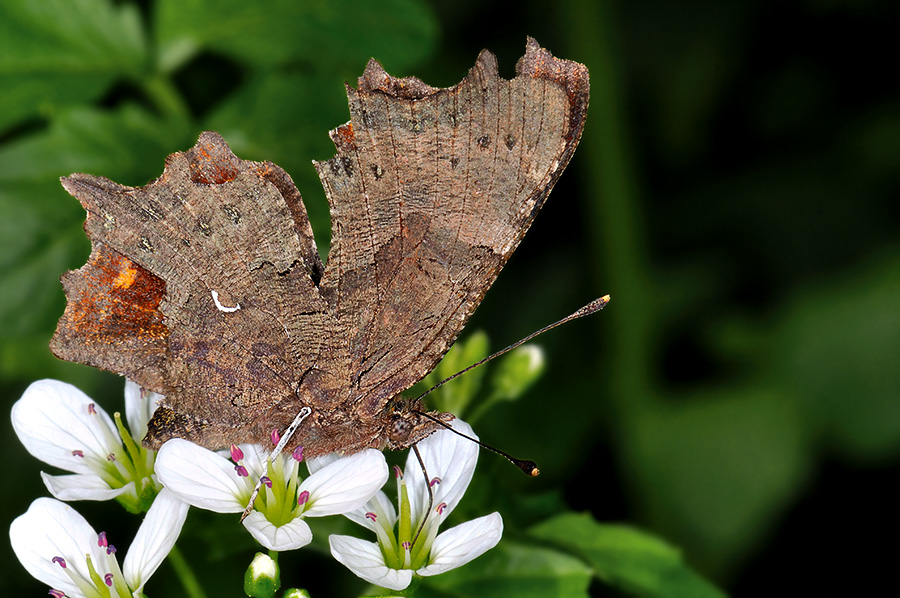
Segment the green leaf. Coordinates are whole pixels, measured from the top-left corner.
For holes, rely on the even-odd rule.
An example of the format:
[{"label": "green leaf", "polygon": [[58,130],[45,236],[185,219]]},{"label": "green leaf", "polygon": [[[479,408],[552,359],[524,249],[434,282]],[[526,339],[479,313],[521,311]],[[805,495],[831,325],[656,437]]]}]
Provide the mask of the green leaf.
[{"label": "green leaf", "polygon": [[0,131],[27,117],[53,114],[60,108],[86,102],[98,97],[118,79],[125,77],[137,77],[147,66],[147,52],[138,12],[133,5],[114,6],[109,0],[36,0],[0,3],[0,96]]},{"label": "green leaf", "polygon": [[405,69],[422,60],[432,50],[437,29],[435,17],[425,3],[414,0],[389,0],[378,2],[363,0],[274,0],[261,5],[240,0],[161,0],[156,7],[156,24],[161,68],[167,72],[175,69],[201,51],[211,50],[254,65],[282,65],[300,60],[333,71],[335,65],[357,64],[360,70],[368,58],[376,55],[388,68]]},{"label": "green leaf", "polygon": [[[190,143],[182,123],[158,120],[141,109],[131,106],[112,113],[88,109],[74,109],[60,114],[45,131],[5,146],[0,153],[0,213],[5,214],[0,222],[0,329],[4,331],[0,353],[15,353],[19,343],[31,343],[40,336],[47,342],[63,309],[64,301],[58,278],[65,270],[81,266],[88,255],[90,245],[82,229],[85,214],[79,203],[60,187],[58,177],[77,171],[88,171],[131,184],[139,184],[160,175],[166,154],[176,149],[183,149]],[[42,351],[46,368],[51,358],[49,351]]]},{"label": "green leaf", "polygon": [[[0,151],[0,191],[4,185],[24,182],[45,183],[51,178],[54,187],[58,187],[58,177],[76,172],[86,172],[104,176],[125,184],[143,184],[161,174],[166,156],[173,151],[186,149],[194,140],[195,132],[189,132],[186,122],[175,120],[163,120],[134,105],[126,105],[113,112],[90,108],[70,109],[60,114],[47,130],[3,147]],[[27,204],[32,198],[20,198]],[[70,197],[62,190],[60,197]]]},{"label": "green leaf", "polygon": [[689,400],[661,403],[654,410],[645,412],[625,434],[625,467],[638,486],[650,525],[680,546],[705,570],[714,571],[733,563],[764,538],[776,521],[805,485],[811,472],[812,450],[807,427],[794,395],[768,388],[714,391],[706,395],[692,394]]},{"label": "green leaf", "polygon": [[[466,338],[456,342],[433,371],[425,378],[425,383],[428,388],[476,363],[488,355],[489,341],[487,335],[482,331],[476,331]],[[486,366],[479,366],[445,384],[429,396],[432,404],[436,409],[453,413],[460,417],[466,417],[466,409],[479,390],[486,371]]]},{"label": "green leaf", "polygon": [[480,402],[469,418],[470,423],[475,422],[485,413],[498,402],[515,400],[519,398],[542,376],[546,365],[544,353],[540,346],[533,344],[526,344],[514,350],[500,359],[491,378],[491,392],[485,400]]},{"label": "green leaf", "polygon": [[294,72],[278,73],[266,72],[251,76],[248,81],[210,114],[204,124],[205,128],[217,131],[224,137],[238,156],[244,159],[273,161],[289,173],[302,194],[323,260],[327,255],[330,237],[330,217],[322,186],[311,160],[331,158],[336,151],[327,131],[349,120],[345,90],[340,78],[331,73],[316,73]]},{"label": "green leaf", "polygon": [[900,402],[897,397],[900,386],[900,368],[897,363],[900,352],[900,312],[897,308],[897,300],[900,295],[900,259],[892,256],[876,261],[867,268],[860,268],[851,275],[804,293],[789,305],[782,317],[773,342],[772,369],[774,383],[793,388],[800,397],[811,423],[823,431],[845,455],[858,460],[886,460],[900,454]]},{"label": "green leaf", "polygon": [[549,542],[583,558],[592,566],[597,577],[606,583],[638,596],[676,598],[718,598],[725,595],[695,573],[685,564],[680,551],[661,540],[637,529],[622,525],[599,524],[588,514],[567,513],[556,517],[532,528],[528,534],[541,540]]},{"label": "green leaf", "polygon": [[578,559],[555,549],[524,544],[504,540],[494,549],[465,566],[435,577],[426,577],[416,594],[418,598],[439,597],[445,598],[477,596],[481,598],[579,598],[588,596],[587,590],[591,580],[591,569]]}]

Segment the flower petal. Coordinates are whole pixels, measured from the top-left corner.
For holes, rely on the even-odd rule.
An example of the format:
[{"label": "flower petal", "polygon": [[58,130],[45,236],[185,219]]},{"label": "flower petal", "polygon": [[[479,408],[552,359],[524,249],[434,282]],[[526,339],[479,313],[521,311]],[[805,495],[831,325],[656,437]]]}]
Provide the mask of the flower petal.
[{"label": "flower petal", "polygon": [[[479,448],[477,444],[448,430],[439,430],[420,443],[419,447],[429,479],[440,477],[441,483],[433,487],[435,505],[444,502],[446,506],[440,516],[442,520],[446,518],[462,498],[472,478],[476,466]],[[416,518],[427,505],[428,493],[418,460],[410,450],[404,474],[408,485],[412,511]],[[457,418],[451,424],[454,429],[473,438],[478,438],[469,424]]]},{"label": "flower petal", "polygon": [[[56,380],[45,379],[32,383],[18,401],[13,405],[11,417],[15,432],[29,453],[48,464],[76,473],[92,473],[87,459],[105,460],[114,447],[109,447],[109,437],[118,438],[118,433],[111,418],[85,394],[73,386]],[[73,455],[74,450],[81,450],[85,456],[79,457]],[[88,407],[93,404],[95,413],[91,414]]]},{"label": "flower petal", "polygon": [[89,576],[84,555],[89,552],[95,564],[102,561],[96,533],[82,516],[67,504],[50,498],[40,498],[32,502],[28,510],[13,521],[10,527],[10,540],[14,553],[27,571],[40,581],[71,596],[82,596],[82,592],[72,581],[62,567],[51,560],[58,556],[64,558],[67,566],[72,568],[85,578]]},{"label": "flower petal", "polygon": [[312,474],[328,465],[337,461],[342,457],[338,454],[333,452],[314,458],[305,460],[309,473]]},{"label": "flower petal", "polygon": [[174,545],[180,533],[188,512],[189,506],[172,492],[164,488],[157,496],[147,513],[129,549],[123,564],[123,572],[125,579],[135,596],[139,596],[146,582],[169,553]]},{"label": "flower petal", "polygon": [[243,511],[246,505],[242,503],[242,497],[250,495],[244,480],[237,476],[230,461],[209,450],[182,439],[171,439],[162,446],[157,456],[155,468],[159,481],[184,501],[195,507],[222,513],[234,513]]},{"label": "flower petal", "polygon": [[388,477],[388,468],[383,454],[373,448],[342,458],[318,470],[300,484],[299,491],[308,490],[310,507],[304,512],[304,516],[311,517],[341,514],[361,507],[383,486]]},{"label": "flower petal", "polygon": [[100,501],[113,499],[128,492],[135,493],[135,485],[133,481],[120,488],[112,488],[95,474],[78,474],[54,476],[41,471],[41,476],[48,491],[56,498],[63,501],[82,500],[91,500]]},{"label": "flower petal", "polygon": [[[375,530],[375,526],[381,526],[388,530],[392,529],[397,519],[396,509],[391,501],[383,491],[378,491],[363,507],[345,513],[346,517],[355,522],[369,529]],[[375,522],[365,515],[372,512],[376,517]]]},{"label": "flower petal", "polygon": [[250,533],[261,545],[270,550],[283,551],[297,549],[310,543],[312,539],[312,532],[307,523],[301,518],[295,518],[286,525],[278,527],[269,522],[261,512],[253,510],[242,523]]},{"label": "flower petal", "polygon": [[436,575],[468,563],[496,545],[502,536],[503,524],[501,516],[497,512],[464,523],[450,529],[438,535],[432,546],[428,565],[418,570],[417,574],[424,576]]},{"label": "flower petal", "polygon": [[126,419],[132,437],[138,440],[142,439],[147,433],[147,425],[160,400],[163,396],[157,393],[149,391],[143,391],[139,385],[130,380],[126,380],[125,389],[125,409]]},{"label": "flower petal", "polygon": [[351,536],[331,535],[329,541],[332,555],[360,578],[375,585],[395,590],[405,589],[410,584],[412,577],[412,571],[408,569],[395,570],[387,567],[380,549],[376,543],[367,542]]}]

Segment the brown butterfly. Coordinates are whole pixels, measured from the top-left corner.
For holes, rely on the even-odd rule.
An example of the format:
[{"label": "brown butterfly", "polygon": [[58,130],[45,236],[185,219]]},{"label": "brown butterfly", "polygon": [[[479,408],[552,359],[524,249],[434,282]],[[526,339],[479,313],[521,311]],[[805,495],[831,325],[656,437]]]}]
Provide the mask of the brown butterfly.
[{"label": "brown butterfly", "polygon": [[[101,177],[75,173],[61,182],[87,209],[85,229],[93,244],[88,264],[62,277],[68,303],[50,347],[57,356],[119,373],[166,397],[152,419],[144,445],[155,449],[168,438],[181,437],[212,449],[242,442],[268,443],[273,430],[284,431],[304,406],[312,411],[292,439],[310,457],[334,451],[350,453],[369,447],[404,449],[435,431],[440,424],[422,415],[419,403],[399,395],[426,375],[448,350],[520,241],[573,154],[583,130],[589,95],[588,69],[578,63],[557,59],[530,38],[513,80],[499,78],[495,56],[485,50],[460,84],[440,90],[413,78],[394,78],[371,60],[356,89],[347,86],[351,121],[330,132],[338,153],[330,160],[315,163],[331,207],[332,241],[326,265],[321,262],[302,198],[288,175],[274,163],[239,160],[218,133],[204,132],[191,150],[169,155],[162,176],[140,188],[124,186]],[[447,423],[454,416],[432,411],[431,417]]]}]

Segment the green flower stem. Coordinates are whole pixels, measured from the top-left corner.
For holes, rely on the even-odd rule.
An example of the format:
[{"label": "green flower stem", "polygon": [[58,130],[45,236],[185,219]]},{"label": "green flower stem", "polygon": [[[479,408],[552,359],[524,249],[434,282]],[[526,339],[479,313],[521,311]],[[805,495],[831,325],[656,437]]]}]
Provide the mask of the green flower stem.
[{"label": "green flower stem", "polygon": [[168,556],[168,560],[178,576],[185,591],[185,595],[189,598],[207,598],[190,566],[185,559],[177,545],[173,547]]},{"label": "green flower stem", "polygon": [[619,431],[628,435],[631,422],[651,405],[654,396],[648,364],[653,362],[647,356],[657,320],[657,307],[647,266],[649,261],[638,199],[640,195],[630,145],[621,82],[621,66],[616,58],[616,32],[612,4],[608,0],[590,1],[569,0],[565,6],[573,31],[567,36],[571,49],[568,54],[582,59],[591,71],[591,105],[586,129],[579,153],[590,166],[581,170],[585,174],[586,196],[596,198],[584,206],[593,245],[592,253],[604,258],[593,262],[598,269],[594,276],[613,297],[615,317],[604,318],[603,326],[611,335],[604,342],[614,348],[607,352],[603,369],[611,377],[614,405],[619,417],[627,425]]}]

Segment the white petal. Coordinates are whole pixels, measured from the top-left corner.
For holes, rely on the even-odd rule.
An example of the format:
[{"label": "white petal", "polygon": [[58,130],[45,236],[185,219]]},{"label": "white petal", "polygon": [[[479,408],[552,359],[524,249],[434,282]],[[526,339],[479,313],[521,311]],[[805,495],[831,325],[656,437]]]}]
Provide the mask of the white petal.
[{"label": "white petal", "polygon": [[125,389],[125,413],[131,435],[136,441],[140,441],[147,433],[147,425],[160,400],[163,396],[157,393],[149,391],[143,391],[139,385],[130,380],[126,380]]},{"label": "white petal", "polygon": [[388,468],[383,454],[373,449],[367,450],[342,458],[318,470],[302,482],[298,491],[308,490],[310,494],[310,507],[304,512],[304,516],[311,517],[346,513],[362,506],[384,485],[388,476]]},{"label": "white petal", "polygon": [[79,500],[91,500],[100,501],[113,499],[122,494],[129,492],[134,493],[135,484],[133,481],[120,488],[113,489],[99,477],[93,474],[78,474],[54,476],[41,471],[41,476],[47,489],[55,498],[66,501]]},{"label": "white petal", "polygon": [[165,443],[159,451],[155,464],[155,470],[161,483],[190,505],[204,509],[222,513],[231,513],[242,512],[245,507],[240,498],[249,494],[245,480],[237,475],[231,462],[213,452],[182,439],[173,439]]},{"label": "white petal", "polygon": [[410,584],[412,577],[412,571],[408,569],[395,570],[386,566],[381,550],[377,544],[364,541],[355,537],[339,535],[330,535],[329,540],[332,555],[361,579],[378,586],[394,590],[403,590]]},{"label": "white petal", "polygon": [[14,520],[10,527],[10,540],[14,552],[24,567],[30,574],[50,587],[64,591],[69,596],[84,596],[62,568],[51,560],[57,556],[64,558],[67,566],[78,572],[85,578],[89,576],[84,557],[85,553],[90,553],[95,564],[102,562],[103,558],[97,545],[98,536],[85,519],[67,504],[48,498],[39,498],[31,503],[28,511]]},{"label": "white petal", "polygon": [[[89,414],[89,405],[95,402],[74,386],[59,381],[46,379],[32,383],[18,401],[13,405],[11,417],[14,429],[23,445],[32,455],[49,464],[71,472],[87,474],[93,472],[85,460],[92,458],[104,461],[113,449],[109,446],[109,435],[118,439],[118,433],[112,420],[100,406],[95,404],[96,415]],[[73,450],[82,450],[85,457],[77,457],[72,454]]]},{"label": "white petal", "polygon": [[[241,460],[241,464],[247,469],[250,478],[254,480],[254,484],[259,477],[267,473],[267,461],[271,450],[264,450],[261,446],[253,444],[242,444],[238,446],[244,454],[244,458]],[[282,459],[288,466],[287,459]],[[288,475],[287,470],[284,475]],[[230,452],[226,453],[230,456]],[[232,463],[229,459],[229,463]]]},{"label": "white petal", "polygon": [[[396,509],[393,504],[384,492],[378,491],[363,507],[345,513],[345,516],[355,522],[369,529],[374,530],[376,525],[391,530],[397,519]],[[373,521],[366,516],[367,512],[376,514],[376,521]]]},{"label": "white petal", "polygon": [[[476,466],[479,448],[477,444],[447,430],[439,430],[418,444],[429,478],[440,477],[441,483],[433,487],[435,506],[442,502],[447,505],[441,516],[441,520],[445,519],[462,498],[472,478]],[[417,517],[427,505],[427,491],[420,464],[411,450],[404,473],[409,489],[412,512]],[[454,429],[473,438],[478,438],[467,423],[457,418],[451,423]]]},{"label": "white petal", "polygon": [[188,505],[167,489],[163,489],[157,496],[147,513],[129,549],[123,564],[123,575],[130,588],[139,596],[144,585],[172,549],[180,533],[189,509]]},{"label": "white petal", "polygon": [[312,474],[330,464],[333,463],[343,457],[335,452],[306,460],[308,471]]},{"label": "white petal", "polygon": [[283,551],[297,549],[310,543],[312,539],[312,533],[307,523],[301,518],[296,518],[284,526],[277,527],[270,523],[261,512],[253,510],[243,522],[244,526],[261,545],[270,550]]},{"label": "white petal", "polygon": [[418,574],[424,576],[436,575],[468,563],[496,545],[502,536],[503,524],[501,516],[496,512],[489,515],[463,523],[438,535],[432,546],[428,565],[418,570]]}]

